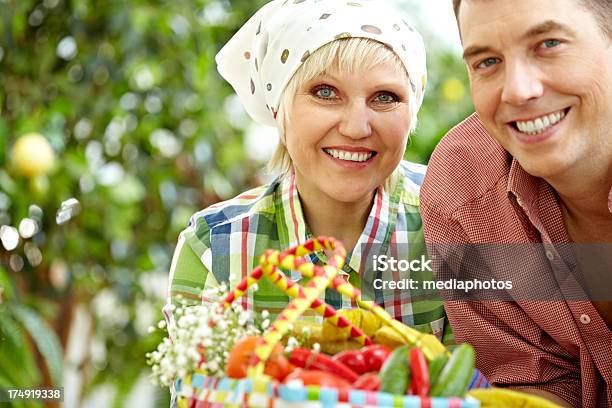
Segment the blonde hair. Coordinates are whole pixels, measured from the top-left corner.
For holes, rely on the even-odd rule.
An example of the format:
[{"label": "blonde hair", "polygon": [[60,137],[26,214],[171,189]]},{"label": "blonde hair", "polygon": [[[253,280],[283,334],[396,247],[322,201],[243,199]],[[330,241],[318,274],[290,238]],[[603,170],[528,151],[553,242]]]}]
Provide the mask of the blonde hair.
[{"label": "blonde hair", "polygon": [[[295,94],[304,84],[333,67],[339,71],[356,72],[364,72],[379,64],[390,63],[394,65],[399,72],[403,72],[406,76],[406,87],[410,86],[406,69],[397,55],[386,45],[368,38],[345,38],[330,42],[312,53],[308,58],[295,72],[282,93],[277,114],[278,118],[279,143],[268,165],[269,171],[279,171],[281,175],[287,174],[291,169],[292,162],[286,147],[285,132],[286,125],[289,121],[288,114],[291,110]],[[417,116],[416,102],[413,94],[409,93],[409,109],[411,118],[409,134],[416,128]],[[399,180],[399,173],[397,168],[386,180],[384,187],[388,190]]]}]

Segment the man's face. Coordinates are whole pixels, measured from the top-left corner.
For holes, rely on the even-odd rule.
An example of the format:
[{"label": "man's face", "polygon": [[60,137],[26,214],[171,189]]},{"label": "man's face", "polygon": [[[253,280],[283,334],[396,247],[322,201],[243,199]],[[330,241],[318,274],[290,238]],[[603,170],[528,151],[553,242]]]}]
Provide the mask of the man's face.
[{"label": "man's face", "polygon": [[458,17],[461,32],[465,59],[468,69],[474,106],[488,131],[530,174],[548,179],[561,178],[574,172],[587,171],[595,163],[612,167],[612,47],[610,41],[601,31],[593,14],[574,0],[463,0]]}]

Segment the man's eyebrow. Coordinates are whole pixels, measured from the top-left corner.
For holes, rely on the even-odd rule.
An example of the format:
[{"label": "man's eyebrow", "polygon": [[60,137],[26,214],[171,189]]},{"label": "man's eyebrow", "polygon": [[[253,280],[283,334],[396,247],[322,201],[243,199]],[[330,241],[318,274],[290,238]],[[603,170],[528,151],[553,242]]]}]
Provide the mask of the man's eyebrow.
[{"label": "man's eyebrow", "polygon": [[570,35],[575,35],[575,31],[569,27],[563,24],[557,22],[553,20],[548,20],[534,26],[529,29],[523,34],[522,39],[526,39],[554,31],[562,31]]},{"label": "man's eyebrow", "polygon": [[463,59],[466,60],[471,57],[481,54],[485,53],[490,52],[492,48],[488,46],[479,46],[475,45],[477,46],[471,46],[465,49],[463,53]]},{"label": "man's eyebrow", "polygon": [[[574,30],[567,26],[552,20],[547,20],[528,29],[521,37],[522,40],[555,31],[561,31],[573,36],[576,34]],[[492,48],[488,46],[473,45],[465,49],[463,53],[463,59],[465,60],[476,55],[490,52]]]}]

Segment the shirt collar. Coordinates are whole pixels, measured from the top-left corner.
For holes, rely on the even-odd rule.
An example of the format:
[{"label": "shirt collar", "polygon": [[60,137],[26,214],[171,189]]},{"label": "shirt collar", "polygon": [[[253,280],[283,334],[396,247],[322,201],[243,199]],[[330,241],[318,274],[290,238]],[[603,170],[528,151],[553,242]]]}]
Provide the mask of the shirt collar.
[{"label": "shirt collar", "polygon": [[280,179],[280,187],[277,194],[281,195],[275,200],[276,206],[276,213],[280,247],[285,248],[293,247],[303,243],[307,240],[307,230],[300,200],[295,182],[295,174],[293,171],[288,175]]},{"label": "shirt collar", "polygon": [[531,209],[533,209],[538,199],[538,186],[540,179],[531,175],[524,170],[515,158],[513,158],[510,169],[507,185],[507,192],[514,195],[519,206],[529,213]]},{"label": "shirt collar", "polygon": [[[355,272],[359,273],[362,268],[362,260],[368,256],[372,246],[388,246],[391,239],[391,234],[396,222],[399,202],[403,193],[403,184],[398,182],[391,195],[380,186],[375,193],[372,207],[364,228],[353,251],[347,255],[347,261],[342,270],[346,273]],[[276,213],[279,237],[281,248],[287,248],[303,243],[312,236],[306,225],[295,181],[295,175],[293,171],[287,176],[280,180],[279,196],[276,202]],[[324,254],[317,254],[319,259],[325,262],[326,258]]]},{"label": "shirt collar", "polygon": [[508,193],[514,195],[516,202],[526,215],[534,227],[539,231],[541,240],[546,243],[557,242],[568,242],[569,239],[560,207],[558,204],[558,197],[554,189],[542,178],[533,176],[526,172],[515,158],[513,158],[509,174],[507,189]]},{"label": "shirt collar", "polygon": [[[532,176],[523,169],[514,157],[512,160],[507,186],[507,191],[515,195],[519,205],[525,209],[525,207],[533,207],[538,198],[539,185],[542,181],[542,179]],[[608,209],[611,214],[612,212],[612,186],[608,196]]]}]

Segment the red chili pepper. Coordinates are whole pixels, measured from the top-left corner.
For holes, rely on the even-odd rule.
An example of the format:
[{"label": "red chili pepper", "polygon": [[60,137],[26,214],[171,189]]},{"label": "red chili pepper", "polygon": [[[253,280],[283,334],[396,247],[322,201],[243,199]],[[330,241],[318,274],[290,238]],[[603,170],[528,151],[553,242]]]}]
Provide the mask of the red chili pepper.
[{"label": "red chili pepper", "polygon": [[322,353],[313,352],[312,350],[301,348],[296,348],[291,352],[290,363],[298,367],[310,370],[319,370],[334,374],[352,383],[358,378],[358,375],[350,368],[338,361],[334,361],[330,356]]},{"label": "red chili pepper", "polygon": [[347,390],[351,388],[350,384],[345,380],[331,373],[319,370],[303,370],[298,368],[286,377],[284,381],[286,383],[297,379],[302,381],[305,386],[310,385],[316,385],[329,388],[343,389]]},{"label": "red chili pepper", "polygon": [[381,382],[377,374],[378,373],[370,372],[361,375],[353,384],[351,388],[367,391],[379,391]]},{"label": "red chili pepper", "polygon": [[366,367],[366,371],[374,371],[378,372],[381,368],[386,359],[391,355],[392,351],[388,348],[382,345],[371,345],[361,349],[360,352],[364,358]]},{"label": "red chili pepper", "polygon": [[417,396],[424,397],[428,396],[430,388],[428,366],[424,355],[421,349],[417,347],[413,347],[410,351],[410,366],[412,382],[410,388]]},{"label": "red chili pepper", "polygon": [[342,363],[351,369],[356,373],[360,375],[369,371],[375,371],[368,368],[364,356],[360,350],[347,350],[333,356],[332,359],[338,362]]}]

